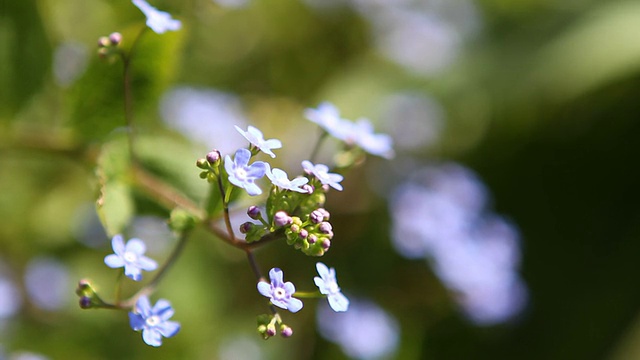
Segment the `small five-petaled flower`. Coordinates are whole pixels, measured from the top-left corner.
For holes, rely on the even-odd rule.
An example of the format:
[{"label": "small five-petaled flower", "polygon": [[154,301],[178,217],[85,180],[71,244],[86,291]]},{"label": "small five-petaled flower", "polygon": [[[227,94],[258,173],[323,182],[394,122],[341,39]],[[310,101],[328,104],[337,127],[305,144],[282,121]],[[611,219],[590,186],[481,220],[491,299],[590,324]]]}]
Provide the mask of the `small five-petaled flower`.
[{"label": "small five-petaled flower", "polygon": [[291,297],[295,292],[295,286],[290,282],[283,283],[283,272],[278,268],[272,268],[269,273],[270,283],[261,280],[257,285],[258,292],[264,296],[270,298],[271,303],[276,306],[290,311],[294,313],[300,310],[304,306],[301,300]]},{"label": "small five-petaled flower", "polygon": [[169,13],[158,10],[152,6],[145,0],[132,0],[132,3],[142,11],[147,18],[146,25],[156,33],[161,34],[167,31],[176,31],[180,29],[182,24],[179,20],[173,19]]},{"label": "small five-petaled flower", "polygon": [[162,344],[162,337],[173,337],[180,329],[180,324],[169,320],[175,312],[168,301],[163,299],[158,300],[156,304],[152,307],[147,296],[142,295],[137,302],[134,311],[129,313],[130,326],[133,330],[138,331],[142,330],[142,336],[145,343],[151,346],[157,347]]},{"label": "small five-petaled flower", "polygon": [[257,161],[250,165],[248,163],[251,157],[251,152],[246,149],[242,148],[237,150],[233,162],[228,154],[227,157],[226,155],[224,165],[228,175],[228,180],[234,185],[245,189],[250,196],[259,195],[263,192],[254,181],[263,177],[266,172],[266,163],[261,161]]},{"label": "small five-petaled flower", "polygon": [[253,126],[249,126],[246,132],[239,127],[235,126],[236,130],[248,140],[252,145],[256,147],[261,151],[267,154],[273,158],[277,157],[272,151],[272,149],[278,149],[282,147],[281,141],[276,139],[271,139],[265,140],[261,131]]},{"label": "small five-petaled flower", "polygon": [[343,190],[342,184],[338,184],[344,179],[342,175],[334,173],[329,173],[329,169],[326,165],[322,164],[314,164],[307,160],[302,162],[302,166],[304,170],[313,175],[324,185],[328,185],[339,191]]},{"label": "small five-petaled flower", "polygon": [[318,261],[316,268],[320,277],[315,277],[314,282],[322,294],[327,295],[328,301],[332,309],[337,312],[342,312],[347,311],[349,304],[349,300],[342,294],[337,282],[334,268],[329,268],[324,264]]},{"label": "small five-petaled flower", "polygon": [[307,190],[301,188],[301,186],[307,183],[308,179],[304,177],[298,177],[290,181],[286,172],[280,169],[276,168],[271,170],[267,163],[267,168],[266,173],[267,177],[271,180],[272,184],[282,189],[303,193],[307,193]]},{"label": "small five-petaled flower", "polygon": [[104,259],[105,264],[112,268],[124,267],[124,272],[126,276],[136,281],[140,281],[142,277],[141,270],[152,271],[157,268],[157,263],[153,260],[145,256],[146,246],[142,240],[135,238],[130,239],[125,245],[122,235],[115,235],[112,239],[112,246],[114,254],[107,255]]}]

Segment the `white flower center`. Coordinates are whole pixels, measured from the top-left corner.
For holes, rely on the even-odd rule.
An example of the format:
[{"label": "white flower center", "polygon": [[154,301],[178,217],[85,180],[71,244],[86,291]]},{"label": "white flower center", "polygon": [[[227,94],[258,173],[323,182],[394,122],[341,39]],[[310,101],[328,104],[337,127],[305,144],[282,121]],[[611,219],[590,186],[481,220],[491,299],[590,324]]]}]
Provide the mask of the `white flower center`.
[{"label": "white flower center", "polygon": [[239,180],[244,181],[247,177],[247,171],[243,168],[237,168],[235,172],[235,175]]},{"label": "white flower center", "polygon": [[273,292],[273,297],[278,300],[280,300],[286,297],[286,291],[282,288],[278,288],[275,288]]},{"label": "white flower center", "polygon": [[150,327],[153,327],[157,325],[161,322],[160,318],[156,315],[153,315],[145,320],[146,325]]},{"label": "white flower center", "polygon": [[134,253],[130,251],[128,251],[123,254],[123,256],[124,260],[129,263],[136,262],[138,258],[138,256]]}]

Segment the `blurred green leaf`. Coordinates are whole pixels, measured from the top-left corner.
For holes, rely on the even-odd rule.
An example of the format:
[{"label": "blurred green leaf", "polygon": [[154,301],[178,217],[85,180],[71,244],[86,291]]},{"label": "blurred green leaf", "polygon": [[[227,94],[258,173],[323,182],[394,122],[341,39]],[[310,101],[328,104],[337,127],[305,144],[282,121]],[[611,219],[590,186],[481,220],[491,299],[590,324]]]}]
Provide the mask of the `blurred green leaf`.
[{"label": "blurred green leaf", "polygon": [[130,187],[127,180],[130,165],[129,148],[126,137],[122,136],[118,136],[103,146],[102,151],[98,160],[98,167],[97,172],[100,185],[100,194],[96,204],[99,217],[108,235],[111,236],[122,232],[129,223],[134,214],[135,208]]}]

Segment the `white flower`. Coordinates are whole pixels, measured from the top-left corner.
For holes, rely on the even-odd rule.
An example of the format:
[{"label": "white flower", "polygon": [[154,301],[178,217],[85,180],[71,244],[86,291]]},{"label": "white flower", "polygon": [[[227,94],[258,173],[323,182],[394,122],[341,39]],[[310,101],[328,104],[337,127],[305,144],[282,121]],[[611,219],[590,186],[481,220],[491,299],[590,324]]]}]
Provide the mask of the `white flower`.
[{"label": "white flower", "polygon": [[266,176],[271,180],[272,184],[282,189],[304,193],[308,192],[300,187],[308,182],[308,179],[303,177],[299,177],[292,180],[289,180],[286,172],[275,167],[272,171],[267,163]]},{"label": "white flower", "polygon": [[342,175],[334,173],[328,173],[329,169],[326,165],[322,164],[314,164],[307,160],[302,162],[302,166],[306,172],[313,174],[323,185],[328,185],[332,187],[337,190],[342,191],[343,189],[342,185],[338,184],[344,179]]},{"label": "white flower", "polygon": [[282,144],[280,140],[274,139],[265,140],[261,131],[256,128],[252,126],[248,126],[248,128],[246,132],[236,125],[235,127],[239,133],[240,132],[248,141],[259,149],[266,154],[270,155],[273,159],[277,156],[270,150],[274,149],[278,149],[282,147]]},{"label": "white flower", "polygon": [[181,23],[179,20],[173,19],[169,13],[163,11],[159,11],[144,0],[132,0],[132,3],[142,11],[147,18],[146,25],[156,33],[161,34],[167,31],[178,31],[181,27]]},{"label": "white flower", "polygon": [[349,304],[349,300],[342,294],[339,286],[338,285],[334,268],[329,268],[324,264],[318,261],[316,268],[320,277],[314,277],[314,281],[321,293],[327,296],[330,306],[334,311],[339,312],[347,311]]}]

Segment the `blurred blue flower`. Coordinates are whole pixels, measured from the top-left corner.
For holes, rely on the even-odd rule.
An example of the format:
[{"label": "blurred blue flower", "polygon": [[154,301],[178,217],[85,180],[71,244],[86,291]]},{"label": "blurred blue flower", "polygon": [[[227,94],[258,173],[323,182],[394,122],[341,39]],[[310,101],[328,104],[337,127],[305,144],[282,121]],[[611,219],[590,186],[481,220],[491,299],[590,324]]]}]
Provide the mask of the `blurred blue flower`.
[{"label": "blurred blue flower", "polygon": [[299,177],[292,180],[289,180],[286,172],[280,169],[276,168],[271,170],[267,163],[267,168],[266,173],[267,177],[271,180],[272,184],[282,189],[304,193],[308,192],[306,190],[299,188],[308,182],[308,179],[303,177]]},{"label": "blurred blue flower", "polygon": [[300,310],[304,306],[301,300],[291,297],[295,292],[295,286],[290,282],[283,283],[283,272],[278,268],[272,268],[269,273],[271,283],[267,283],[266,281],[260,281],[257,285],[258,292],[264,296],[270,298],[271,304],[290,311],[294,313]]},{"label": "blurred blue flower", "polygon": [[313,175],[324,185],[328,185],[339,191],[343,190],[343,187],[339,183],[344,179],[342,175],[334,173],[328,173],[329,169],[326,165],[322,164],[317,164],[315,165],[309,161],[307,160],[302,162],[302,166],[304,170]]},{"label": "blurred blue flower", "polygon": [[130,278],[136,281],[140,281],[142,277],[141,274],[141,270],[152,271],[157,268],[157,263],[153,260],[145,256],[146,247],[143,241],[136,238],[130,239],[125,246],[122,235],[115,235],[112,239],[112,247],[114,251],[114,254],[107,255],[104,259],[105,264],[112,268],[124,267],[125,275]]},{"label": "blurred blue flower", "polygon": [[280,140],[274,139],[265,140],[261,131],[254,127],[249,125],[247,131],[243,131],[239,126],[235,126],[236,130],[252,144],[266,154],[267,154],[273,158],[276,158],[275,154],[270,150],[274,149],[278,149],[282,147],[282,144]]},{"label": "blurred blue flower", "polygon": [[337,312],[343,312],[348,310],[349,304],[349,300],[342,294],[337,282],[334,268],[329,268],[324,264],[318,261],[316,268],[320,277],[315,277],[314,281],[321,293],[327,295],[329,303],[332,309]]},{"label": "blurred blue flower", "polygon": [[266,172],[267,166],[265,162],[257,161],[249,166],[248,163],[251,157],[251,152],[248,150],[243,148],[236,151],[233,162],[228,154],[225,158],[225,170],[227,171],[229,181],[234,185],[245,189],[249,195],[253,196],[262,194],[262,190],[256,185],[254,181],[264,176]]},{"label": "blurred blue flower", "polygon": [[343,140],[349,144],[354,144],[371,154],[389,159],[394,158],[393,143],[392,138],[386,134],[378,134],[374,133],[373,126],[369,120],[365,118],[360,118],[355,123],[351,123],[344,128],[348,130]]},{"label": "blurred blue flower", "polygon": [[130,325],[134,331],[142,330],[142,336],[145,343],[151,346],[157,347],[162,344],[162,337],[173,337],[180,329],[180,323],[168,320],[173,316],[174,311],[170,304],[167,300],[161,299],[152,307],[151,306],[148,297],[143,295],[137,301],[134,311],[129,313]]},{"label": "blurred blue flower", "polygon": [[178,31],[181,27],[181,23],[179,20],[173,19],[169,13],[163,11],[159,11],[144,0],[132,0],[132,3],[142,11],[147,18],[146,25],[156,33],[161,34],[167,31]]},{"label": "blurred blue flower", "polygon": [[329,102],[324,102],[319,105],[317,109],[309,108],[305,109],[304,116],[321,127],[332,136],[341,140],[344,140],[345,136],[349,131],[351,126],[350,122],[344,120],[340,117],[340,113],[336,106]]}]

